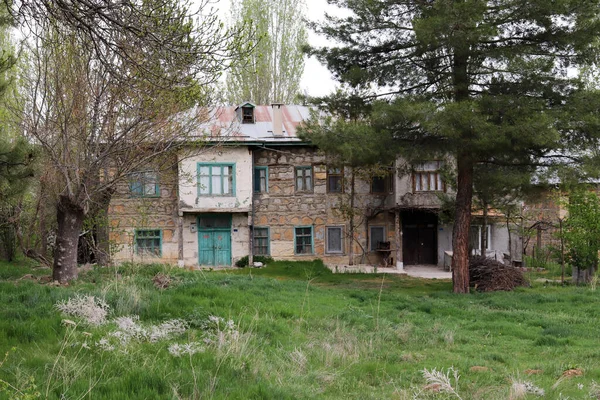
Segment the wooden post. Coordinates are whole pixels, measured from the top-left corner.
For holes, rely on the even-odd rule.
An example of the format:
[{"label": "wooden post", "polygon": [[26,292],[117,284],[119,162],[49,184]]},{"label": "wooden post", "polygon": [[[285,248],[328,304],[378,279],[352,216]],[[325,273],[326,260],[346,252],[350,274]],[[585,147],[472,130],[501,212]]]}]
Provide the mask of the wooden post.
[{"label": "wooden post", "polygon": [[400,212],[396,208],[395,213],[395,245],[396,249],[395,252],[396,264],[396,268],[400,271],[404,272],[403,265],[403,261],[401,261],[402,255],[401,251],[402,251],[401,229],[400,220]]},{"label": "wooden post", "polygon": [[183,216],[181,213],[178,217],[177,225],[178,233],[178,266],[180,267],[184,267],[184,251],[183,230]]}]

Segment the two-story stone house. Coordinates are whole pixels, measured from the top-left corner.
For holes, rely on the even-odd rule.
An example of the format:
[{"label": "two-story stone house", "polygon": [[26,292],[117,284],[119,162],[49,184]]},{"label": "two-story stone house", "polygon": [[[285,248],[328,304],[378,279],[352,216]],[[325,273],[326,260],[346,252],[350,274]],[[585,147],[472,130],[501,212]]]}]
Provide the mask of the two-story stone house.
[{"label": "two-story stone house", "polygon": [[[383,261],[401,268],[406,264],[443,264],[445,252],[451,250],[451,225],[440,222],[438,215],[440,208],[439,194],[449,190],[440,173],[441,161],[433,161],[416,166],[406,173],[397,172],[405,169],[389,167],[389,176],[362,177],[356,181],[354,201],[354,237],[349,237],[349,169],[328,164],[327,158],[314,147],[301,141],[296,134],[298,126],[309,117],[309,108],[302,106],[256,106],[250,102],[236,107],[224,107],[217,110],[209,123],[198,126],[198,136],[206,139],[203,145],[192,144],[173,159],[173,168],[157,171],[150,167],[133,175],[129,184],[120,187],[109,208],[112,243],[116,244],[113,259],[117,261],[144,261],[176,263],[182,266],[229,266],[248,254],[269,255],[275,259],[296,260],[320,258],[330,264],[348,264],[351,248],[355,264],[379,264]],[[507,253],[505,228],[493,223],[488,229],[488,250]],[[481,245],[475,233],[473,247],[481,252]]]}]

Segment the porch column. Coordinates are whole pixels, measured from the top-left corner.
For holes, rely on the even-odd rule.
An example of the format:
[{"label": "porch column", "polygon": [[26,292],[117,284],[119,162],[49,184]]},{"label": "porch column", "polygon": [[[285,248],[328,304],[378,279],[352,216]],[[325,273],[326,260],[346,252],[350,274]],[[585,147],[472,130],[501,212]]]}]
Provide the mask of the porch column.
[{"label": "porch column", "polygon": [[397,208],[395,211],[395,246],[396,250],[395,251],[396,267],[398,271],[404,272],[402,257],[402,240],[401,233],[400,216],[400,212]]},{"label": "porch column", "polygon": [[178,266],[180,267],[184,267],[184,257],[183,252],[184,248],[183,235],[183,216],[181,213],[178,217],[177,225],[178,233]]}]

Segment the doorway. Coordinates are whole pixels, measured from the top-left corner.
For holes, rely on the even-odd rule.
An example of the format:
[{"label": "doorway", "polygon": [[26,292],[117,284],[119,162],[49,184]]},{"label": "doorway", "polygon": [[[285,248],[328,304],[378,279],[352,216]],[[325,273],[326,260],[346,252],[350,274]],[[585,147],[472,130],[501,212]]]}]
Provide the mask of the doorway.
[{"label": "doorway", "polygon": [[220,266],[231,266],[231,214],[203,214],[198,217],[199,265]]},{"label": "doorway", "polygon": [[419,211],[406,211],[401,213],[403,241],[402,245],[404,265],[433,264],[437,264],[437,226],[438,222],[437,215],[431,212]]}]

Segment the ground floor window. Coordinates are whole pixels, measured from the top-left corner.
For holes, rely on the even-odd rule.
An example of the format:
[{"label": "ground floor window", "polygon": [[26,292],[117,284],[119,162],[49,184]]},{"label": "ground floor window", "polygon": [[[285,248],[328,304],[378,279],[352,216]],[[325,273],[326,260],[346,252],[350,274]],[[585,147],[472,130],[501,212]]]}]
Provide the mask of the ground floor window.
[{"label": "ground floor window", "polygon": [[343,253],[343,227],[326,227],[326,253]]},{"label": "ground floor window", "polygon": [[313,235],[312,227],[295,227],[295,254],[313,254]]},{"label": "ground floor window", "polygon": [[135,231],[135,251],[137,255],[144,256],[144,255],[161,256],[162,250],[162,231],[153,229],[139,229]]},{"label": "ground floor window", "polygon": [[[472,225],[470,228],[469,241],[469,245],[472,254],[477,255],[481,255],[483,243],[482,238],[482,225]],[[487,246],[485,250],[491,250],[491,225],[486,225]]]},{"label": "ground floor window", "polygon": [[381,226],[371,226],[370,229],[370,251],[376,251],[376,250],[381,248],[381,247],[380,243],[385,242],[385,227]]},{"label": "ground floor window", "polygon": [[269,255],[269,227],[255,227],[253,233],[253,255]]}]

